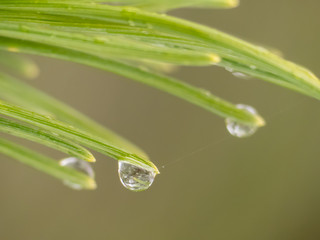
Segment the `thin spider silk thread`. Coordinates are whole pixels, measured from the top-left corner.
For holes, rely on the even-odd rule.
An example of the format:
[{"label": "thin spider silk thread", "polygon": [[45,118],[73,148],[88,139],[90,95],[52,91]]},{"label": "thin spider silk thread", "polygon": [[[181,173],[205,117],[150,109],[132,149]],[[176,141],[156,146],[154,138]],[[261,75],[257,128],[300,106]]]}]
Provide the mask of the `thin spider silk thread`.
[{"label": "thin spider silk thread", "polygon": [[[169,161],[163,164],[161,167],[163,169],[168,166],[170,166],[187,159],[188,158],[192,156],[209,148],[210,147],[218,145],[226,141],[235,138],[227,134],[227,136],[222,137],[221,139],[212,141],[206,144],[205,145],[195,149],[192,151],[186,154],[171,161]],[[282,110],[272,113],[269,118],[268,122],[273,122],[275,118],[279,117],[281,115],[286,112],[292,111],[293,110],[306,102],[306,99],[305,101],[301,101],[297,104],[293,105],[291,105]]]},{"label": "thin spider silk thread", "polygon": [[168,162],[161,166],[161,168],[165,168],[166,166],[174,164],[183,160],[191,156],[197,154],[195,153],[201,152],[205,150],[210,147],[217,145],[225,141],[230,138],[231,138],[230,136],[226,136],[218,140],[214,141],[212,141],[208,143],[201,147],[197,148],[194,150],[172,161],[168,161]]}]

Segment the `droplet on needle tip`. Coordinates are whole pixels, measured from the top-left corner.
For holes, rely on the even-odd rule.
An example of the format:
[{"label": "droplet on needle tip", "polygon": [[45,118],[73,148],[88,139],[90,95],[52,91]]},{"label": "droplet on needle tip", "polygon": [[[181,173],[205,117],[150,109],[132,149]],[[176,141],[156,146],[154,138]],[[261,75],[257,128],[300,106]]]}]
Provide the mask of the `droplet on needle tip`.
[{"label": "droplet on needle tip", "polygon": [[[91,178],[94,178],[94,174],[95,175],[91,165],[86,161],[74,157],[71,157],[63,159],[59,162],[60,166],[62,166],[74,169],[87,175]],[[64,184],[73,189],[77,190],[81,190],[82,188],[79,184],[65,180],[64,183]]]},{"label": "droplet on needle tip", "polygon": [[[233,136],[241,138],[246,137],[248,137],[252,135],[257,131],[258,127],[258,126],[246,124],[235,120],[231,118],[227,118],[226,121],[226,127],[229,133]],[[248,112],[253,114],[257,114],[257,111],[252,107],[247,105],[241,104],[237,104],[236,106],[238,109],[242,109],[248,111]]]},{"label": "droplet on needle tip", "polygon": [[148,189],[152,184],[156,175],[155,171],[145,169],[139,166],[132,164],[128,162],[119,160],[118,165],[118,171],[120,180],[123,186],[128,189],[132,191],[142,191]]}]

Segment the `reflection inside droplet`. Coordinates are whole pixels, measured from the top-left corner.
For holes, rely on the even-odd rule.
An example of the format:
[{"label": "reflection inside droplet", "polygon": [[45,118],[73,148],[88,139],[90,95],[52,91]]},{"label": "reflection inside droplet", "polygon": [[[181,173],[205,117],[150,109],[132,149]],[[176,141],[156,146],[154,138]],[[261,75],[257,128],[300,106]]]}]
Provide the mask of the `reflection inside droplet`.
[{"label": "reflection inside droplet", "polygon": [[[226,125],[228,132],[232,135],[240,138],[247,137],[248,137],[254,134],[256,131],[258,127],[253,125],[249,125],[247,124],[241,123],[233,119],[229,118],[227,118],[226,121]],[[253,114],[255,114],[258,112],[252,107],[247,105],[241,104],[237,104],[236,106],[237,108],[245,110]]]},{"label": "reflection inside droplet", "polygon": [[[90,164],[86,161],[74,157],[70,157],[68,158],[62,159],[59,163],[60,165],[65,167],[72,168],[87,175],[91,178],[94,178],[94,172]],[[62,182],[69,187],[76,190],[80,190],[82,189],[81,185],[78,184],[73,182],[67,181],[66,180]]]},{"label": "reflection inside droplet", "polygon": [[118,164],[118,171],[121,182],[123,186],[130,190],[135,191],[141,191],[145,190],[149,188],[153,182],[156,175],[155,171],[145,169],[127,162],[125,161],[119,161]]}]

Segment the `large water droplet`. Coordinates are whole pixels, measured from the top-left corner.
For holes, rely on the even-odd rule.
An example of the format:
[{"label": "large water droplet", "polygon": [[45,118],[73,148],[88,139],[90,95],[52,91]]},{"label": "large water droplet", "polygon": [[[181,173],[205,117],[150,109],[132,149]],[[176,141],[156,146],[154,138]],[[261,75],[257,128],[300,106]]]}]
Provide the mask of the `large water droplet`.
[{"label": "large water droplet", "polygon": [[141,191],[145,190],[149,188],[153,182],[156,175],[155,171],[151,171],[132,164],[125,161],[119,161],[118,166],[118,171],[121,182],[123,186],[130,190],[135,191]]},{"label": "large water droplet", "polygon": [[[94,172],[90,164],[86,161],[74,157],[70,157],[68,158],[62,159],[59,163],[60,165],[65,167],[72,168],[87,175],[91,178],[94,178]],[[77,190],[81,190],[82,188],[79,184],[72,182],[68,181],[64,181],[64,184],[68,186],[73,189]]]},{"label": "large water droplet", "polygon": [[[259,127],[242,123],[230,118],[227,118],[226,121],[226,125],[228,132],[232,135],[240,138],[247,137],[248,137],[254,134],[258,128]],[[257,112],[253,107],[246,105],[242,104],[238,104],[235,106],[239,109],[242,109],[247,111],[253,114],[256,114]]]}]

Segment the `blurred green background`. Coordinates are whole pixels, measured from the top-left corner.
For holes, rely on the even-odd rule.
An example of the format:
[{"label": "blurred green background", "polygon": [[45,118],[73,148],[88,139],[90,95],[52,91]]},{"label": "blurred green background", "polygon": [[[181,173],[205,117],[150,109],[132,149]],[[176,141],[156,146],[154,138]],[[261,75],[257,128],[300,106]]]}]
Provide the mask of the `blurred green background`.
[{"label": "blurred green background", "polygon": [[[185,81],[207,89],[218,95],[235,103],[245,103],[253,106],[267,119],[267,126],[248,139],[235,139],[226,133],[223,120],[212,114],[179,99],[124,78],[80,65],[49,59],[35,57],[41,68],[41,76],[31,84],[70,104],[99,122],[113,129],[146,150],[161,172],[150,189],[140,193],[133,193],[122,187],[117,175],[117,162],[96,154],[98,162],[94,165],[99,188],[95,191],[76,191],[69,189],[54,179],[1,155],[0,194],[0,240],[67,240],[71,239],[84,240],[126,239],[135,240],[207,239],[228,240],[311,240],[320,239],[320,183],[319,135],[320,103],[291,91],[254,79],[238,79],[223,69],[215,67],[181,68],[173,74]],[[240,8],[231,10],[176,10],[171,14],[211,26],[255,43],[281,50],[286,58],[308,67],[319,76],[320,45],[319,16],[320,2],[313,0],[242,0]],[[64,156],[46,148],[40,149],[58,159]],[[40,147],[27,142],[31,146]]]}]

